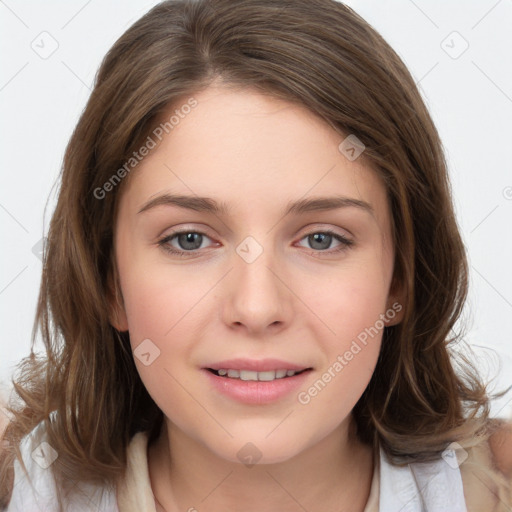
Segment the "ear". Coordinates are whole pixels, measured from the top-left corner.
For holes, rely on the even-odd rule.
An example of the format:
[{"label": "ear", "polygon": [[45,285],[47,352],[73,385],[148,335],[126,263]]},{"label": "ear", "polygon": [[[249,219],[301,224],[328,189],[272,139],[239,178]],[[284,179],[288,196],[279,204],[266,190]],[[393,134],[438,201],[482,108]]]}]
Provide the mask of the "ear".
[{"label": "ear", "polygon": [[397,274],[395,273],[392,280],[386,304],[386,310],[384,322],[387,327],[400,324],[402,322],[405,312],[405,307],[407,295],[404,281],[398,278]]},{"label": "ear", "polygon": [[117,330],[121,332],[128,331],[128,325],[127,316],[125,310],[124,301],[122,296],[119,278],[116,266],[114,260],[112,262],[107,281],[108,290],[109,322]]}]

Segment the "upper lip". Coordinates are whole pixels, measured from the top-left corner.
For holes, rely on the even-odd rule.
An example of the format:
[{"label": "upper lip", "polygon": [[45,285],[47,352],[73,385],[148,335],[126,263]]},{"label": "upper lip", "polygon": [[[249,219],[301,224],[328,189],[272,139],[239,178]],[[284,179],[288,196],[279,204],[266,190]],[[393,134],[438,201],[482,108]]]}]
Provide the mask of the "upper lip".
[{"label": "upper lip", "polygon": [[206,366],[205,368],[216,370],[223,369],[232,369],[252,371],[262,372],[267,371],[274,371],[282,369],[299,371],[311,368],[311,367],[277,359],[269,358],[257,360],[256,359],[234,358],[236,359],[223,360]]}]

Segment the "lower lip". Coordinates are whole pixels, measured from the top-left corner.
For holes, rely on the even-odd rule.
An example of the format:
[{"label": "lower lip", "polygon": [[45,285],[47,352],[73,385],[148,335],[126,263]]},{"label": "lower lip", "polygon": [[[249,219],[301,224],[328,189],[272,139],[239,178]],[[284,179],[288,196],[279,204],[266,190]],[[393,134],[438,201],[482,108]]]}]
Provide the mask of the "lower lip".
[{"label": "lower lip", "polygon": [[303,385],[311,370],[304,371],[300,374],[271,381],[245,381],[244,380],[218,376],[206,369],[200,370],[205,373],[210,382],[213,387],[225,395],[237,401],[249,404],[264,404],[274,402],[288,395],[298,388]]}]

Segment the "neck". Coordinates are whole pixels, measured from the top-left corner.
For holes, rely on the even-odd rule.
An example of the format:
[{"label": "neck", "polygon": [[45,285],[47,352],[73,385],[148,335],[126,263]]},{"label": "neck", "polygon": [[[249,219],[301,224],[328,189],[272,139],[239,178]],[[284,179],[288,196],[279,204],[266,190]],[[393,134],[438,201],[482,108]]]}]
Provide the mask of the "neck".
[{"label": "neck", "polygon": [[356,438],[354,420],[351,415],[338,428],[312,446],[286,461],[272,464],[257,464],[251,467],[222,459],[169,422],[165,423],[159,437],[148,449],[149,472],[158,512],[169,512],[206,508],[211,512],[242,509],[248,512],[295,511],[300,507],[311,512],[330,510],[342,512],[363,512],[370,492],[374,461],[371,447],[364,445]]}]

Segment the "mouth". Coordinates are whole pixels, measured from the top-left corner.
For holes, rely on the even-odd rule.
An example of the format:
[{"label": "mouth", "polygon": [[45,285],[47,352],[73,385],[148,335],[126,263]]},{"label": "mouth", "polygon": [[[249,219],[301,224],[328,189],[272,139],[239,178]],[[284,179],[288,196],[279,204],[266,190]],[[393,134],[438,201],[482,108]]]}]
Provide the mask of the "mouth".
[{"label": "mouth", "polygon": [[312,370],[312,368],[307,368],[300,370],[283,369],[263,371],[244,370],[224,368],[215,369],[211,368],[205,368],[210,372],[219,377],[223,377],[228,379],[232,379],[246,381],[261,381],[270,382],[275,380],[286,379]]},{"label": "mouth", "polygon": [[281,400],[292,400],[293,395],[301,386],[305,386],[310,373],[315,370],[311,367],[303,367],[282,361],[276,364],[275,360],[271,363],[267,361],[264,363],[260,362],[245,362],[245,365],[239,360],[228,365],[225,361],[219,364],[212,364],[201,369],[207,380],[209,388],[229,399],[243,404],[260,406],[277,402]]}]

